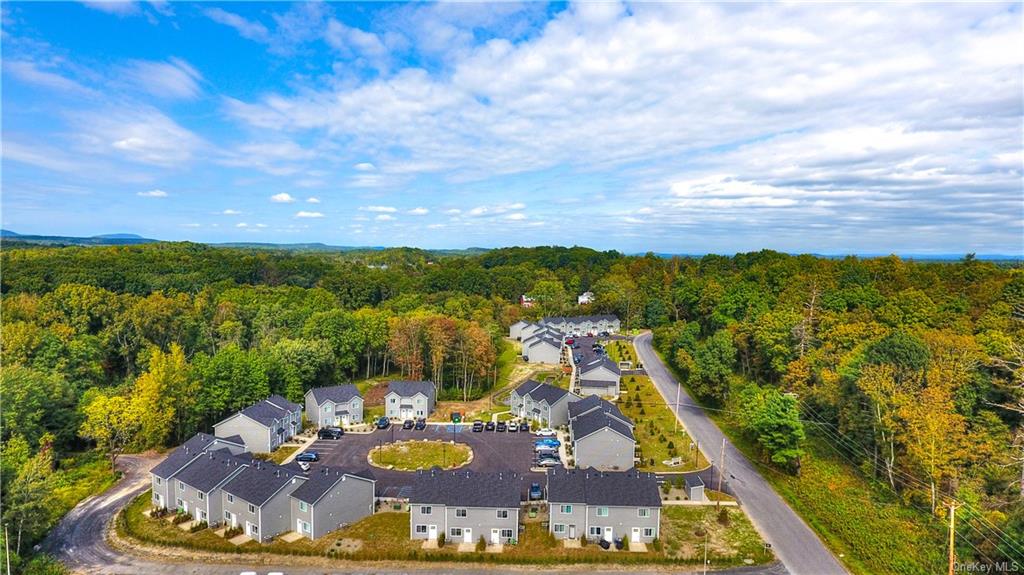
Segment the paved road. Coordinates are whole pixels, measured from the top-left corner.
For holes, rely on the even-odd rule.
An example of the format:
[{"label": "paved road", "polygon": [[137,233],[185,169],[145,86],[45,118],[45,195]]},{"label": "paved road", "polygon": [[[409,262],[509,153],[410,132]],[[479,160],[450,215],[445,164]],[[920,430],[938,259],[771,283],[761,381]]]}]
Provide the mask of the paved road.
[{"label": "paved road", "polygon": [[[156,556],[142,557],[131,554],[123,554],[109,546],[106,540],[106,531],[116,512],[149,487],[148,471],[160,460],[156,456],[127,456],[119,457],[119,467],[123,472],[123,478],[105,493],[84,500],[63,518],[42,544],[43,549],[60,559],[76,573],[120,575],[234,575],[251,570],[261,574],[279,572],[288,575],[370,574],[379,575],[403,575],[413,573],[424,575],[523,575],[524,568],[497,568],[490,566],[452,569],[443,566],[405,567],[349,566],[331,568],[262,563],[203,563],[201,559],[186,559],[178,561]],[[715,572],[721,575],[749,575],[760,574],[783,575],[784,571],[779,563],[766,566],[733,569]],[[561,575],[624,575],[624,570],[598,570],[589,565],[565,570],[550,570]],[[680,574],[694,574],[699,571],[673,571]],[[666,570],[655,570],[651,575],[664,574]]]},{"label": "paved road", "polygon": [[[844,568],[816,535],[770,486],[744,455],[727,441],[725,460],[725,478],[763,538],[771,544],[777,556],[793,575],[826,575],[847,573]],[[718,462],[724,435],[714,423],[684,390],[680,389],[676,415],[687,429],[691,437],[699,441],[702,450],[709,461]],[[647,332],[636,337],[634,341],[641,362],[670,407],[676,402],[678,384],[652,348],[651,333]]]}]

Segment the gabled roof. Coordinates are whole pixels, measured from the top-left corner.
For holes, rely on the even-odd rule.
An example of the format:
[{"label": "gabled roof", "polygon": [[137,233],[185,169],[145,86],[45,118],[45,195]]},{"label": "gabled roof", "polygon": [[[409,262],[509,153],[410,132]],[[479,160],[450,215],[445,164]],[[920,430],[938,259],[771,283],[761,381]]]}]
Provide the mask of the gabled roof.
[{"label": "gabled roof", "polygon": [[510,327],[521,325],[525,326],[530,324],[531,323],[525,320],[519,320],[510,325]]},{"label": "gabled roof", "polygon": [[402,397],[412,397],[421,392],[429,398],[434,398],[436,391],[433,382],[429,381],[411,381],[395,380],[388,382],[388,393],[394,392]]},{"label": "gabled roof", "polygon": [[250,465],[226,484],[223,490],[247,502],[258,506],[262,505],[295,477],[300,481],[305,481],[305,476],[292,470],[266,461],[254,460]]},{"label": "gabled roof", "polygon": [[[568,407],[568,414],[570,420],[595,411],[600,411],[605,413],[620,420],[624,423],[631,427],[635,427],[634,422],[623,414],[618,407],[614,404],[597,396],[592,395],[584,398],[576,402],[570,403]],[[614,385],[614,382],[596,381],[593,385]],[[580,384],[586,386],[585,381]]]},{"label": "gabled roof", "polygon": [[291,412],[300,411],[303,406],[289,401],[280,395],[274,394],[269,397],[266,401],[271,404],[277,407]]},{"label": "gabled roof", "polygon": [[634,469],[623,472],[600,472],[590,468],[588,469],[564,470],[554,469],[548,472],[548,501],[555,503],[575,503],[604,506],[658,507],[662,505],[655,474],[638,472]]},{"label": "gabled roof", "polygon": [[327,467],[322,467],[316,471],[309,474],[308,478],[303,484],[290,494],[291,497],[309,504],[314,504],[346,476],[355,477],[372,481],[376,480],[374,474],[368,469],[355,472],[348,472],[338,469],[331,469]]},{"label": "gabled roof", "polygon": [[200,491],[208,492],[240,469],[245,467],[251,460],[238,456],[231,455],[227,449],[217,449],[209,452],[191,462],[175,476],[174,480],[180,481]]},{"label": "gabled roof", "polygon": [[355,385],[349,384],[344,384],[335,386],[315,388],[309,390],[306,394],[312,394],[314,401],[318,406],[329,400],[335,403],[347,403],[355,397],[362,397]]},{"label": "gabled roof", "polygon": [[600,355],[587,360],[579,368],[581,375],[603,367],[608,370],[617,375],[621,375],[621,372],[617,365],[606,356]]},{"label": "gabled roof", "polygon": [[461,507],[483,507],[518,508],[522,499],[522,478],[514,472],[482,473],[467,470],[445,471],[435,468],[431,470],[418,472],[414,478],[409,500],[412,505],[432,504]]},{"label": "gabled roof", "polygon": [[528,348],[532,348],[539,345],[544,344],[548,345],[557,349],[561,349],[561,341],[550,337],[543,336],[538,338],[529,340],[529,343],[523,344]]},{"label": "gabled roof", "polygon": [[588,436],[605,428],[609,428],[632,441],[636,441],[635,440],[631,427],[619,419],[608,414],[600,410],[596,410],[589,413],[577,417],[571,420],[570,424],[573,440],[578,441]]},{"label": "gabled roof", "polygon": [[540,402],[544,401],[550,406],[560,401],[571,392],[558,387],[528,379],[522,384],[515,389],[520,398],[528,396],[534,401]]},{"label": "gabled roof", "polygon": [[166,458],[154,467],[151,471],[152,474],[165,479],[177,472],[189,462],[206,451],[209,446],[211,446],[216,438],[210,435],[203,433],[198,433],[168,454]]},{"label": "gabled roof", "polygon": [[558,324],[562,323],[573,324],[577,324],[585,322],[610,321],[619,321],[616,316],[609,314],[600,314],[596,315],[592,315],[565,317],[547,317],[542,319],[542,323],[549,323]]}]

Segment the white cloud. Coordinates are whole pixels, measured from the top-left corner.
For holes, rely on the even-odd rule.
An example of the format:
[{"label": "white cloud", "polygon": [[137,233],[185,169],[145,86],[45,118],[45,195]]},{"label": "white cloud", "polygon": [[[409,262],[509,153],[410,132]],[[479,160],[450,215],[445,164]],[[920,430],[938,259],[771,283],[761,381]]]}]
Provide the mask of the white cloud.
[{"label": "white cloud", "polygon": [[143,191],[137,192],[136,196],[137,195],[141,197],[156,198],[163,198],[168,197],[168,193],[166,191],[158,189],[152,189],[154,190]]},{"label": "white cloud", "polygon": [[505,220],[515,221],[519,221],[527,219],[527,217],[525,214],[517,212],[518,213],[512,213],[505,216]]},{"label": "white cloud", "polygon": [[181,224],[180,223],[181,227],[192,228],[200,228],[202,224],[198,223],[193,223],[185,223]]},{"label": "white cloud", "polygon": [[226,209],[221,212],[222,215],[241,215],[242,213],[243,212],[237,210],[231,209]]},{"label": "white cloud", "polygon": [[324,214],[320,212],[306,211],[300,211],[295,214],[295,218],[323,218]]},{"label": "white cloud", "polygon": [[358,208],[359,210],[371,212],[388,213],[392,213],[397,212],[397,208],[390,206],[386,206],[372,205],[370,206],[363,206]]},{"label": "white cloud", "polygon": [[418,207],[411,209],[406,212],[410,215],[414,215],[418,216],[427,215],[430,210],[426,208],[422,207]]},{"label": "white cloud", "polygon": [[245,222],[240,222],[234,225],[237,228],[248,228],[249,226],[249,224]]},{"label": "white cloud", "polygon": [[320,199],[316,197],[308,197],[306,200],[307,203],[316,204],[322,203]]},{"label": "white cloud", "polygon": [[289,194],[285,192],[281,192],[270,197],[271,202],[278,203],[292,203],[296,201],[294,197]]},{"label": "white cloud", "polygon": [[394,221],[395,217],[391,215],[387,214],[380,214],[375,217],[375,220],[380,221]]},{"label": "white cloud", "polygon": [[[499,215],[514,211],[525,209],[526,205],[520,202],[515,203],[486,206],[478,206],[471,209],[466,213],[472,217],[477,217]],[[508,218],[512,220],[517,218]]]},{"label": "white cloud", "polygon": [[449,215],[456,216],[461,214],[462,210],[457,208],[453,208],[451,209],[445,210],[445,213]]},{"label": "white cloud", "polygon": [[200,138],[154,108],[146,106],[137,108],[120,107],[106,110],[71,114],[72,122],[77,129],[76,137],[80,152],[87,153],[110,154],[127,160],[167,167],[180,165],[191,161],[193,154],[205,144]]},{"label": "white cloud", "polygon": [[217,23],[223,24],[235,29],[240,35],[248,39],[263,42],[269,38],[269,31],[263,24],[258,22],[249,20],[237,14],[215,7],[203,11],[206,16]]},{"label": "white cloud", "polygon": [[363,163],[358,163],[353,166],[355,170],[363,172],[373,171],[377,170],[374,164],[367,162],[361,162]]},{"label": "white cloud", "polygon": [[201,93],[200,83],[203,79],[202,75],[187,62],[179,58],[170,58],[167,62],[143,61],[134,61],[125,66],[118,75],[122,79],[131,83],[141,90],[157,97],[171,99],[193,99]]},{"label": "white cloud", "polygon": [[15,60],[2,63],[4,68],[20,81],[48,88],[67,95],[82,95],[91,97],[96,96],[97,92],[82,85],[77,82],[62,75],[56,71],[43,69],[39,63],[25,60]]},{"label": "white cloud", "polygon": [[104,12],[121,16],[138,13],[139,9],[138,5],[134,2],[130,0],[85,0],[82,3],[90,8]]}]

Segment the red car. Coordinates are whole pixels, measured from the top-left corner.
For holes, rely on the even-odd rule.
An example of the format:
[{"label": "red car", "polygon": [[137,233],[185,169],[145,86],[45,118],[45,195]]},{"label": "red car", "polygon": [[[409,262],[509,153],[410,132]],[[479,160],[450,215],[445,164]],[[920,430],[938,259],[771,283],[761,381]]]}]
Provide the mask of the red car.
[{"label": "red car", "polygon": [[575,339],[570,338],[565,340],[565,344],[569,345],[573,345],[575,343],[574,340]]}]

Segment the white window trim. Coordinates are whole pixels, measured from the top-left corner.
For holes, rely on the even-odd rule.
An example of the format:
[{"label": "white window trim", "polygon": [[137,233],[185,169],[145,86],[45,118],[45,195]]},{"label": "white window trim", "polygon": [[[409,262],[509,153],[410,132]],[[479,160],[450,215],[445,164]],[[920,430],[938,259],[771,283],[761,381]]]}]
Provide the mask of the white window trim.
[{"label": "white window trim", "polygon": [[496,511],[496,518],[501,519],[506,519],[510,516],[507,509],[499,509],[497,510]]},{"label": "white window trim", "polygon": [[414,526],[414,532],[417,534],[427,534],[428,532],[428,526],[425,524],[418,524]]},{"label": "white window trim", "polygon": [[420,514],[425,515],[431,515],[432,513],[432,506],[421,506],[420,509]]},{"label": "white window trim", "polygon": [[561,505],[560,508],[560,513],[563,514],[572,514],[573,510],[573,508],[571,504],[569,505]]},{"label": "white window trim", "polygon": [[645,527],[643,531],[643,536],[646,537],[654,537],[655,535],[655,529],[652,527]]},{"label": "white window trim", "polygon": [[650,509],[648,508],[638,508],[637,511],[637,516],[641,518],[649,518],[650,516]]},{"label": "white window trim", "polygon": [[250,503],[248,506],[249,513],[256,513],[256,507],[255,505]]},{"label": "white window trim", "polygon": [[299,503],[299,507],[300,511],[304,512],[308,511],[308,505],[305,501],[300,501]]},{"label": "white window trim", "polygon": [[468,515],[468,510],[464,508],[457,508],[455,511],[455,517],[458,518],[466,518]]},{"label": "white window trim", "polygon": [[596,516],[599,517],[608,517],[609,515],[609,508],[607,507],[597,507],[596,510]]},{"label": "white window trim", "polygon": [[234,501],[234,496],[231,494],[226,494],[227,501],[230,503],[233,503]]},{"label": "white window trim", "polygon": [[553,532],[556,533],[565,533],[566,531],[566,525],[564,524],[554,524],[553,527]]}]

